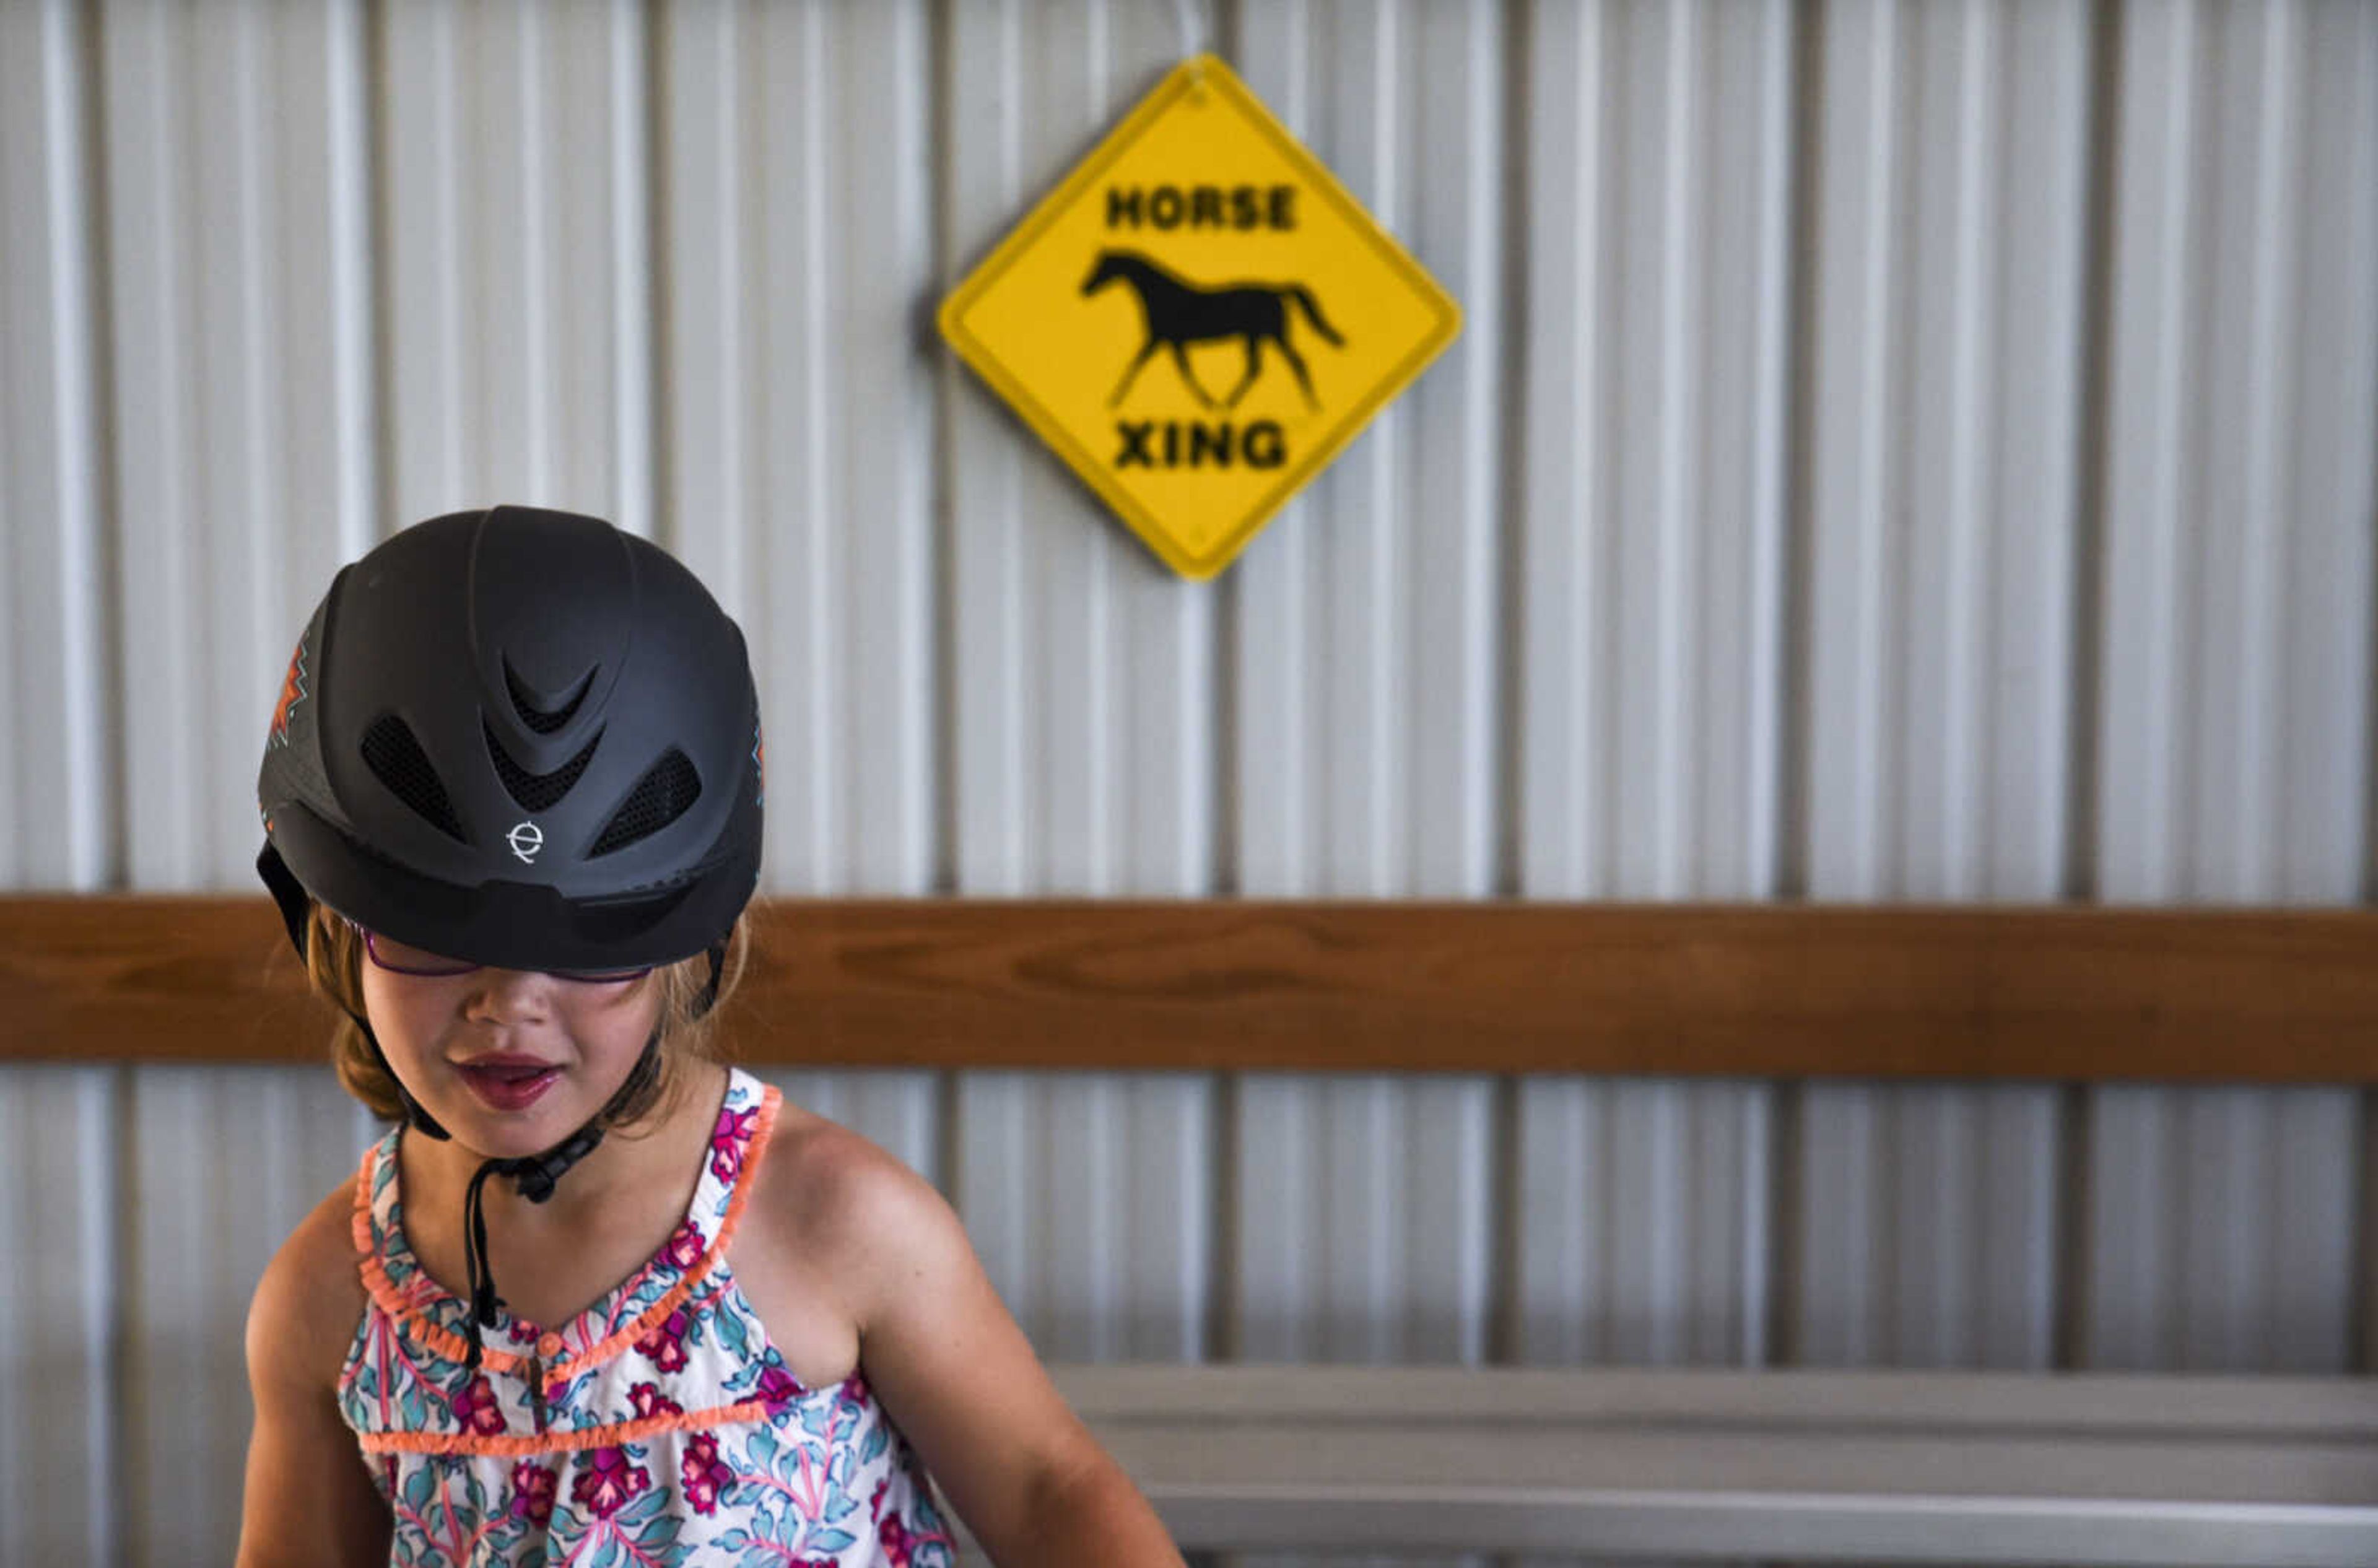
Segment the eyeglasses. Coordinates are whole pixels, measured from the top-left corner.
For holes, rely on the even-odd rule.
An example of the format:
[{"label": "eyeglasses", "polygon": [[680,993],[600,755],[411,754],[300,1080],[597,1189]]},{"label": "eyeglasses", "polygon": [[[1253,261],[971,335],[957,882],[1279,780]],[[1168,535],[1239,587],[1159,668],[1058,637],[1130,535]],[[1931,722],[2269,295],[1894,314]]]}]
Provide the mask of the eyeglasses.
[{"label": "eyeglasses", "polygon": [[[344,922],[362,938],[369,959],[377,967],[394,974],[424,977],[451,977],[468,974],[486,966],[475,963],[439,954],[380,935],[350,919]],[[543,971],[558,980],[583,985],[619,985],[650,974],[654,966],[648,965],[636,968],[595,971],[561,969]]]}]

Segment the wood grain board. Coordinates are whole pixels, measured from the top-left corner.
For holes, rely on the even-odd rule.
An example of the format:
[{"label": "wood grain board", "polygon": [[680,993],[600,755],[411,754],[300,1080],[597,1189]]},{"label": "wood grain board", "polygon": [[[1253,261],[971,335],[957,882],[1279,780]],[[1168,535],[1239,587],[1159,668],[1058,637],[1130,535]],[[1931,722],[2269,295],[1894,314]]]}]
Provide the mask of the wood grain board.
[{"label": "wood grain board", "polygon": [[[755,906],[755,967],[733,1011],[737,1053],[752,1064],[1161,1071],[1319,1071],[2367,1083],[2378,1063],[2378,914],[2348,908],[2304,911],[1363,903],[775,900]],[[270,904],[261,898],[66,896],[0,899],[0,1059],[305,1061],[321,1057],[329,1014],[308,999]]]}]

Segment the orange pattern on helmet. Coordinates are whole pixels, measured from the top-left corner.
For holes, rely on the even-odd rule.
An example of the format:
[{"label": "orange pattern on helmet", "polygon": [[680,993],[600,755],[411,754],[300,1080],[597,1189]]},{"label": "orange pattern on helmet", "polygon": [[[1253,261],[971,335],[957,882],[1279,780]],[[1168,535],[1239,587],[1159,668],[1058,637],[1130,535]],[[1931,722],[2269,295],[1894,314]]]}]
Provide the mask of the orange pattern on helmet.
[{"label": "orange pattern on helmet", "polygon": [[292,656],[270,723],[271,744],[284,746],[288,743],[287,726],[291,709],[306,695],[304,682],[306,672],[304,666],[305,642],[302,635]]}]

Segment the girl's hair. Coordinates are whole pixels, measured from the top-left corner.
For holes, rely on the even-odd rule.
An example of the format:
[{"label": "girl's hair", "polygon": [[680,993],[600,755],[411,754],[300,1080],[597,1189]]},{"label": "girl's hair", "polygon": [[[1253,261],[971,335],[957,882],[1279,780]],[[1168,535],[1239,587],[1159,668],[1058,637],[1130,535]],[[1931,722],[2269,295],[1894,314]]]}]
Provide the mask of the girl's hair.
[{"label": "girl's hair", "polygon": [[[716,1030],[717,1016],[738,987],[748,965],[751,940],[748,915],[739,915],[728,933],[716,999],[708,1013],[693,1015],[710,971],[706,953],[655,969],[631,984],[638,990],[658,990],[656,1072],[643,1089],[602,1123],[607,1129],[628,1127],[656,1110],[674,1107],[685,1078],[681,1064],[689,1060],[726,1060]],[[310,989],[341,1009],[331,1045],[333,1061],[342,1087],[383,1120],[396,1121],[403,1116],[394,1081],[354,1019],[366,1011],[360,974],[366,953],[362,939],[345,920],[315,901],[307,915],[306,970]]]}]

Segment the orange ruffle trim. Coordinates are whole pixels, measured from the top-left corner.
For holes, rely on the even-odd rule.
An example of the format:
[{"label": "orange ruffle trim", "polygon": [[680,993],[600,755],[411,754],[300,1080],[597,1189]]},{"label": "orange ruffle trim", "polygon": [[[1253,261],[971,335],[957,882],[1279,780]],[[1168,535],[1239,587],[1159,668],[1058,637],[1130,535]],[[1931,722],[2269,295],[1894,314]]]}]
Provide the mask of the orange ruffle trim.
[{"label": "orange ruffle trim", "polygon": [[[764,1084],[760,1112],[720,1229],[704,1252],[676,1284],[628,1325],[572,1357],[546,1360],[546,1375],[572,1374],[617,1357],[666,1321],[714,1271],[738,1228],[768,1144],[782,1098],[779,1089]],[[372,1176],[380,1145],[367,1147],[358,1171],[354,1230],[361,1277],[372,1300],[414,1341],[449,1360],[463,1361],[468,1348],[462,1337],[432,1322],[406,1298],[388,1275],[372,1236]],[[517,1375],[528,1369],[532,1359],[489,1346],[482,1348],[483,1367]],[[456,1439],[426,1434],[407,1434],[422,1438],[429,1452]],[[399,1447],[420,1446],[400,1442]]]},{"label": "orange ruffle trim", "polygon": [[545,1433],[479,1436],[413,1431],[357,1433],[358,1442],[365,1454],[463,1454],[514,1457],[616,1446],[668,1430],[701,1430],[766,1419],[769,1406],[765,1401],[756,1400],[694,1412],[669,1413],[593,1428],[555,1430]]}]

